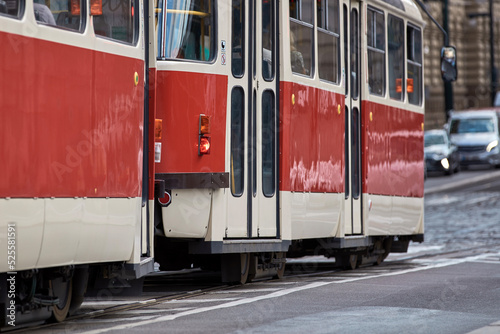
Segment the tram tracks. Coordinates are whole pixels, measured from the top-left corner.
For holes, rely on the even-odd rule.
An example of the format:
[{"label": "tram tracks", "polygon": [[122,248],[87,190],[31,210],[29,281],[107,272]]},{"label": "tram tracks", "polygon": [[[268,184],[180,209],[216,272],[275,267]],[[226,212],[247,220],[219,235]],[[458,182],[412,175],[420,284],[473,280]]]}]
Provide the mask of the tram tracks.
[{"label": "tram tracks", "polygon": [[[347,270],[334,267],[334,262],[323,262],[299,261],[295,260],[290,263],[290,267],[282,280],[273,279],[261,280],[243,285],[218,285],[205,287],[198,281],[192,283],[199,285],[189,291],[189,284],[186,290],[178,293],[160,294],[153,296],[157,292],[150,291],[147,296],[143,296],[143,300],[131,300],[128,304],[118,303],[108,307],[96,308],[68,317],[65,322],[80,326],[78,322],[84,322],[92,319],[119,318],[125,313],[136,310],[153,309],[149,312],[155,312],[154,307],[170,302],[175,302],[207,295],[212,295],[232,293],[238,294],[243,286],[252,290],[262,289],[260,285],[264,284],[269,287],[267,283],[298,284],[297,280],[303,282],[316,279],[320,281],[333,279],[344,280],[357,277],[383,275],[407,270],[426,265],[418,260],[422,260],[442,257],[444,259],[468,257],[482,253],[500,251],[500,244],[486,246],[482,245],[460,249],[422,254],[417,254],[401,259],[385,262],[379,266],[363,266],[355,270]],[[162,282],[164,287],[170,284],[174,286],[182,281],[185,286],[186,276],[171,280],[163,278],[159,272],[157,276],[151,280],[153,286],[159,286]],[[51,324],[44,324],[26,328],[20,328],[14,331],[21,333],[36,330],[50,332],[54,329],[59,329],[62,324],[53,323]],[[166,310],[156,309],[158,315]]]}]

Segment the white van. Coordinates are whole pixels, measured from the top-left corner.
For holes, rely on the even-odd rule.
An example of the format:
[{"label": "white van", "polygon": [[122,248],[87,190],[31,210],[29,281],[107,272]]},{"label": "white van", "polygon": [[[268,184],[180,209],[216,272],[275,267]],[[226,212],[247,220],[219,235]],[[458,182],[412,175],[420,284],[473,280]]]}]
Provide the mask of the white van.
[{"label": "white van", "polygon": [[487,109],[481,109],[451,112],[448,126],[451,142],[458,147],[461,166],[466,167],[470,165],[483,164],[488,164],[496,167],[500,167],[500,150],[499,143],[500,139],[499,126],[500,108],[491,108]]}]

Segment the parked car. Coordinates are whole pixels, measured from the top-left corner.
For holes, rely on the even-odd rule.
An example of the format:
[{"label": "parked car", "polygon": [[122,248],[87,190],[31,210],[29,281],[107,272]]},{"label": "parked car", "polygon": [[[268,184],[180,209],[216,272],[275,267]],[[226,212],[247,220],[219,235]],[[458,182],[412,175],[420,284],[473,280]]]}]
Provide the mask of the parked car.
[{"label": "parked car", "polygon": [[500,150],[499,143],[500,139],[499,128],[499,124],[500,108],[473,110],[454,112],[450,113],[449,130],[450,138],[453,144],[457,146],[460,157],[460,164],[466,167],[470,165],[483,164],[500,167]]},{"label": "parked car", "polygon": [[448,137],[448,133],[444,130],[429,130],[424,132],[424,152],[427,171],[441,171],[448,175],[450,175],[460,170],[459,154],[456,146],[452,144]]}]

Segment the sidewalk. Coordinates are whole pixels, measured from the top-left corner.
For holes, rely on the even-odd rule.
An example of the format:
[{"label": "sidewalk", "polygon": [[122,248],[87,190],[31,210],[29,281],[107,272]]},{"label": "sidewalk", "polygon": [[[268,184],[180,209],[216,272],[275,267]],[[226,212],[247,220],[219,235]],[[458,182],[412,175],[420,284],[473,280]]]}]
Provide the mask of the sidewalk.
[{"label": "sidewalk", "polygon": [[[500,178],[500,170],[495,170],[491,171],[485,171],[485,173],[480,175],[473,176],[459,180],[453,180],[451,177],[445,180],[449,180],[443,184],[431,186],[426,186],[424,189],[424,195],[427,195],[435,193],[447,191],[486,181],[490,179]],[[461,172],[462,175],[468,172]]]}]

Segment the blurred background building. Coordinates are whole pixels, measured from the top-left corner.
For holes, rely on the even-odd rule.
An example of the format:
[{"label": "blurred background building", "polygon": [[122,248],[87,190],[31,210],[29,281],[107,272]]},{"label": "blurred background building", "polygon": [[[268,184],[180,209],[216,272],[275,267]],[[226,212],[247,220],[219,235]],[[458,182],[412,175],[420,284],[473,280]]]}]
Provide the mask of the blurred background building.
[{"label": "blurred background building", "polygon": [[[500,1],[496,5],[494,0],[429,0],[424,2],[428,10],[441,25],[446,29],[446,13],[448,20],[449,44],[457,47],[458,80],[451,84],[452,90],[453,110],[459,110],[492,106],[495,93],[499,86],[492,86],[492,70],[500,67]],[[441,79],[440,66],[440,51],[444,41],[443,33],[423,14],[427,24],[424,31],[425,87],[425,130],[443,127],[446,121],[445,85]],[[491,30],[493,30],[493,50],[491,46]],[[492,58],[495,64],[490,63]],[[495,10],[499,11],[495,16]]]}]

